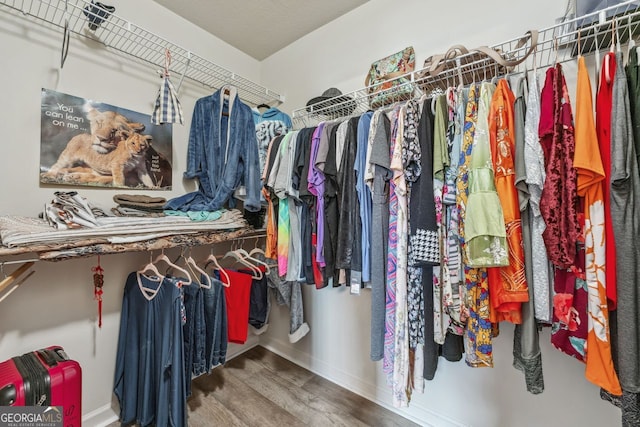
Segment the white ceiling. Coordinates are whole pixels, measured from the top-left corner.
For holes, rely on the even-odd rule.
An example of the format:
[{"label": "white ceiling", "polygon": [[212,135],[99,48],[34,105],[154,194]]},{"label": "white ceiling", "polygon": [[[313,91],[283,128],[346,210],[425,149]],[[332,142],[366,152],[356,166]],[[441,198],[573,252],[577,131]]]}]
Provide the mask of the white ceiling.
[{"label": "white ceiling", "polygon": [[186,1],[164,0],[154,0],[158,3],[233,46],[258,60],[262,60],[305,35],[368,1],[368,0],[220,0],[192,0]]}]

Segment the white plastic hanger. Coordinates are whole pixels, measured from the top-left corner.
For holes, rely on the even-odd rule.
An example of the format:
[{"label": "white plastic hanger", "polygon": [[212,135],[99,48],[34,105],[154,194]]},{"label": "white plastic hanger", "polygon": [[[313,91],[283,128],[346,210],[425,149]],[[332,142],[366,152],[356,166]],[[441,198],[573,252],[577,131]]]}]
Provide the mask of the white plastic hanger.
[{"label": "white plastic hanger", "polygon": [[[190,264],[185,256],[185,251],[183,247],[180,254],[180,255],[174,263],[177,267],[177,263],[180,259],[184,261],[184,270],[187,270],[188,274],[191,279],[191,283],[196,282],[199,286],[203,284],[202,283],[199,272],[194,270]],[[170,271],[172,267],[171,267],[166,271]]]},{"label": "white plastic hanger", "polygon": [[196,277],[204,277],[205,283],[198,279],[198,281],[201,287],[208,289],[212,287],[211,279],[207,272],[198,266],[194,259],[190,256],[186,258],[186,264],[188,268],[193,272]]},{"label": "white plastic hanger", "polygon": [[262,272],[252,264],[244,258],[241,254],[236,251],[229,250],[224,256],[223,259],[228,258],[233,258],[237,262],[249,268],[253,273],[251,278],[258,279],[262,278]]},{"label": "white plastic hanger", "polygon": [[[245,252],[247,251],[241,248],[237,250],[244,258],[250,262],[252,262],[254,267],[257,269],[260,274],[261,279],[263,275],[261,270],[260,267],[264,267],[265,268],[265,272],[269,273],[269,268],[267,264],[265,262],[251,256],[251,253]],[[256,248],[256,249],[253,250],[258,250],[264,254],[265,253],[261,251]]]},{"label": "white plastic hanger", "polygon": [[249,253],[241,247],[235,251],[237,252],[253,265],[255,269],[257,269],[259,274],[261,279],[263,275],[261,268],[264,268],[266,273],[270,272],[269,271],[269,267],[267,263],[252,256],[254,254],[260,253],[266,258],[266,254],[262,250],[258,248],[258,240],[256,237],[256,246]]},{"label": "white plastic hanger", "polygon": [[621,43],[620,41],[619,26],[617,22],[617,19],[614,18],[612,23],[616,37],[616,52],[621,54],[622,50]]},{"label": "white plastic hanger", "polygon": [[[630,34],[627,47],[626,62],[628,64],[630,57],[631,50],[636,48],[636,43],[631,34]],[[627,18],[627,27],[631,32],[631,18],[629,15]]]},{"label": "white plastic hanger", "polygon": [[154,264],[161,262],[164,262],[170,267],[166,270],[174,269],[181,273],[184,276],[180,278],[186,279],[186,282],[182,282],[182,285],[187,286],[185,285],[190,285],[193,281],[189,272],[185,269],[179,266],[172,262],[166,254],[162,251],[156,258],[154,261]]},{"label": "white plastic hanger", "polygon": [[253,257],[253,255],[258,254],[262,255],[266,261],[267,258],[268,259],[265,252],[261,249],[257,247],[256,247],[249,252],[249,256],[257,262],[265,266],[265,271],[268,275],[270,272],[270,265],[265,261],[262,261]]},{"label": "white plastic hanger", "polygon": [[[158,271],[157,266],[153,263],[150,252],[150,258],[149,263],[139,270],[137,272],[138,277],[137,278],[139,286],[144,296],[149,300],[158,292],[159,287],[162,283],[164,276]],[[151,278],[158,278],[160,282],[157,289],[145,287],[142,283],[139,276],[143,276]]]},{"label": "white plastic hanger", "polygon": [[225,287],[229,287],[231,282],[228,274],[225,270],[219,263],[217,257],[212,253],[211,253],[204,262],[205,262],[205,270],[209,263],[213,263],[222,276],[227,280],[225,281],[227,282],[223,281],[222,282]]},{"label": "white plastic hanger", "polygon": [[606,82],[611,84],[612,79],[611,72],[610,68],[611,68],[610,60],[611,56],[615,54],[616,39],[616,34],[615,25],[616,21],[614,19],[612,22],[611,38],[610,53],[611,55],[605,55],[604,64],[603,63],[604,69]]},{"label": "white plastic hanger", "polygon": [[136,272],[143,275],[149,276],[149,272],[156,276],[160,278],[164,278],[164,277],[159,271],[157,267],[154,263],[152,259],[150,253],[150,256],[149,263]]},{"label": "white plastic hanger", "polygon": [[630,39],[628,43],[627,50],[626,59],[627,64],[629,61],[631,51],[636,48],[636,43],[634,39]]}]

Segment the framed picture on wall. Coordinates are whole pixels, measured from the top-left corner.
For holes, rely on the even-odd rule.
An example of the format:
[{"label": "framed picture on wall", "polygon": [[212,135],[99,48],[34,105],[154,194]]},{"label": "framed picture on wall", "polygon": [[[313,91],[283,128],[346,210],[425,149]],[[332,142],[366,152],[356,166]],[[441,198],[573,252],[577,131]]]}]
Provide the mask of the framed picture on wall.
[{"label": "framed picture on wall", "polygon": [[115,188],[170,190],[172,185],[172,124],[153,125],[150,120],[150,115],[136,112],[104,103],[97,102],[43,88],[41,98],[41,127],[40,182],[47,184],[76,185]]}]

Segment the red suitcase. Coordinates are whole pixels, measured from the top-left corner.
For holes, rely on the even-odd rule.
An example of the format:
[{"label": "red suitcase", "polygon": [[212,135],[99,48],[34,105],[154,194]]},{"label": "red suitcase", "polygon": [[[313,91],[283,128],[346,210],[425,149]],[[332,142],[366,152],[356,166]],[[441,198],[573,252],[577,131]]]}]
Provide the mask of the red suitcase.
[{"label": "red suitcase", "polygon": [[62,406],[64,415],[63,420],[64,427],[81,427],[81,386],[82,386],[80,365],[75,361],[69,359],[62,347],[53,346],[47,348],[22,355],[0,363],[0,406]]}]

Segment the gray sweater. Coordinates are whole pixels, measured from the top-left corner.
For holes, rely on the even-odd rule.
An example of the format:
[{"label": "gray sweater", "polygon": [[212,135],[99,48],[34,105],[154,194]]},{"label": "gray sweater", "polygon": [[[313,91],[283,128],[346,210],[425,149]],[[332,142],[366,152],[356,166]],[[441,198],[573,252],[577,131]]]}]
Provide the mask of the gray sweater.
[{"label": "gray sweater", "polygon": [[618,294],[617,327],[612,329],[612,342],[617,351],[617,368],[620,382],[624,392],[640,393],[640,246],[638,242],[640,235],[640,177],[637,164],[631,123],[627,83],[623,65],[622,54],[617,53],[617,66],[613,89],[611,147],[611,215],[614,229],[617,258],[617,290]]}]

